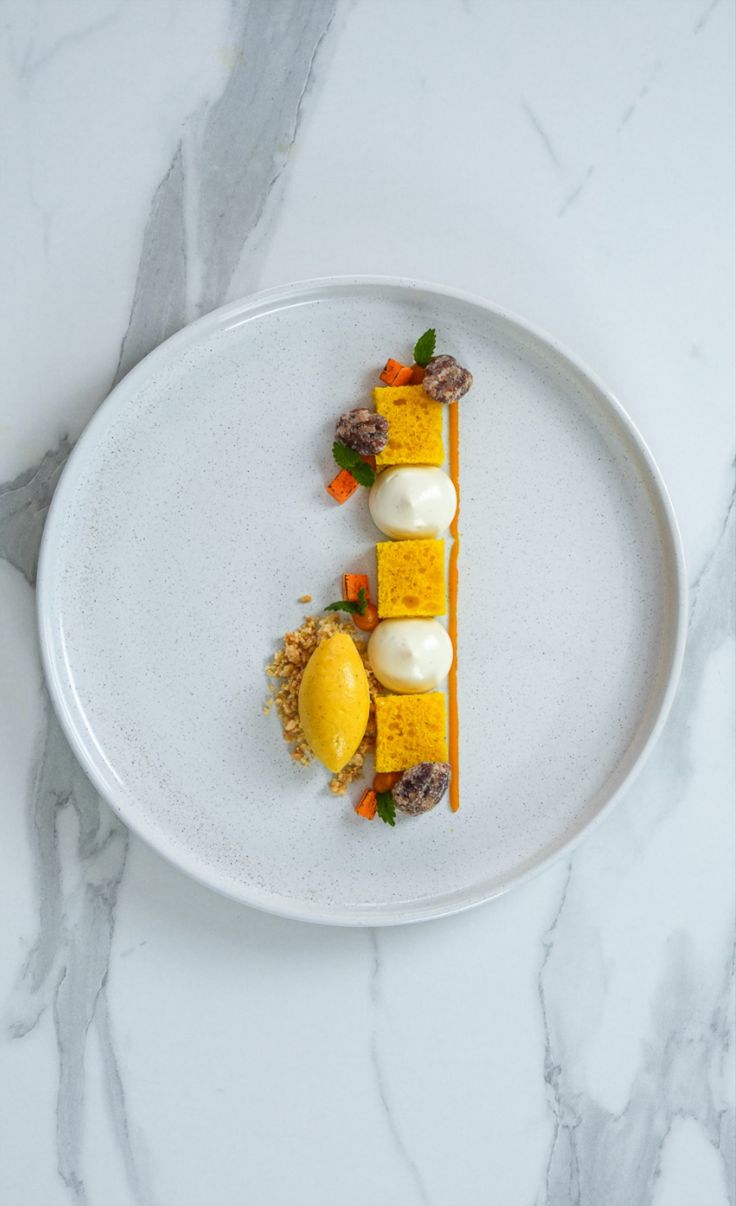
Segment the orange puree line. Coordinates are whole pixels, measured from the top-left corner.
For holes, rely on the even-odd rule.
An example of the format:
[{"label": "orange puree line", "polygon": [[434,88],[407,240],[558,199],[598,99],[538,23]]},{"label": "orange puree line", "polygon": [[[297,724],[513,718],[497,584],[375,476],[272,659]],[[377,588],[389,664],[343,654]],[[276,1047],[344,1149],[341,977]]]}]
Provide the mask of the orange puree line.
[{"label": "orange puree line", "polygon": [[460,489],[459,480],[459,404],[455,402],[449,405],[450,476],[457,491],[458,503],[455,515],[450,528],[450,533],[453,539],[449,560],[449,584],[448,631],[453,645],[454,655],[448,679],[449,711],[449,758],[452,771],[449,793],[451,809],[455,813],[459,808],[459,735],[457,689],[457,615],[459,534]]}]

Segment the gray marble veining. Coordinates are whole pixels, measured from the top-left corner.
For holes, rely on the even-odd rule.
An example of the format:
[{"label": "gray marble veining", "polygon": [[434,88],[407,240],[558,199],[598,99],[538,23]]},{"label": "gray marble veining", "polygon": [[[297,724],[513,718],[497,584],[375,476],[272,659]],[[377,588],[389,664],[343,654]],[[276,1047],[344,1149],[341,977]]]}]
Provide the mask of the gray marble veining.
[{"label": "gray marble veining", "polygon": [[284,0],[276,5],[267,0],[256,0],[247,6],[239,42],[243,47],[244,63],[232,73],[220,99],[211,107],[203,130],[197,209],[198,254],[204,269],[196,308],[207,312],[224,301],[236,264],[251,233],[256,228],[272,190],[286,166],[288,154],[298,130],[304,98],[311,79],[314,61],[333,20],[336,0]]},{"label": "gray marble veining", "polygon": [[542,144],[548,155],[551,162],[558,171],[561,167],[560,159],[547,131],[534,110],[523,97],[520,103],[522,110]]},{"label": "gray marble veining", "polygon": [[[109,1024],[105,996],[117,893],[124,870],[128,839],[127,830],[97,796],[70,751],[47,697],[45,697],[45,733],[39,754],[37,774],[31,794],[29,824],[36,865],[39,906],[38,936],[22,969],[16,991],[8,1007],[10,1033],[18,1039],[32,1031],[47,1008],[52,1007],[59,1055],[59,1082],[57,1106],[58,1171],[80,1204],[87,1201],[81,1167],[82,1130],[84,1113],[85,1059],[89,1029],[95,1025],[111,1083],[111,1118],[132,1187],[137,1190],[138,1178],[130,1142],[120,1073]],[[72,813],[76,830],[72,854],[63,857],[59,830]],[[73,867],[75,875],[64,874]]]},{"label": "gray marble veining", "polygon": [[184,218],[184,171],[182,145],[180,141],[168,170],[156,190],[145,227],[133,302],[114,377],[115,384],[144,356],[185,324],[187,276]]},{"label": "gray marble veining", "polygon": [[[75,761],[44,693],[45,729],[40,745],[37,772],[29,800],[29,825],[36,866],[39,904],[38,936],[22,969],[8,1011],[10,1035],[20,1040],[34,1029],[43,1013],[52,1006],[58,1049],[57,1146],[59,1171],[75,1202],[83,1206],[89,1201],[82,1168],[86,1057],[90,1030],[94,1027],[101,1048],[112,1127],[133,1200],[151,1206],[155,1196],[143,1176],[130,1134],[124,1089],[107,998],[107,982],[117,894],[124,873],[128,840],[126,829],[93,790]],[[258,221],[272,186],[285,167],[288,148],[294,139],[314,60],[334,13],[334,0],[287,0],[277,5],[256,0],[235,5],[234,36],[243,48],[243,65],[232,73],[222,95],[210,108],[196,176],[198,232],[204,264],[197,308],[205,311],[221,302],[249,234]],[[132,306],[113,380],[118,381],[144,355],[187,321],[187,265],[185,219],[185,166],[181,141],[154,195],[145,228]],[[43,524],[56,483],[72,446],[66,437],[38,466],[0,488],[0,554],[34,586]],[[77,822],[72,852],[60,840],[60,827],[70,812]]]},{"label": "gray marble veining", "polygon": [[[545,1036],[545,1078],[553,1124],[545,1190],[538,1206],[582,1206],[603,1201],[608,1206],[647,1206],[659,1175],[663,1148],[675,1119],[697,1119],[721,1161],[730,1203],[736,1199],[733,1137],[735,1124],[728,1068],[732,1040],[732,995],[736,941],[733,934],[722,954],[722,973],[715,986],[704,980],[687,933],[674,934],[653,1003],[646,1045],[626,1106],[620,1113],[612,1113],[579,1087],[572,1072],[577,1039],[570,1016],[553,1004],[555,991],[565,974],[564,964],[556,966],[556,942],[566,922],[566,906],[575,887],[575,868],[585,849],[575,853],[556,914],[546,934],[538,984]],[[634,791],[643,792],[654,779],[668,783],[668,808],[677,805],[692,775],[690,720],[708,658],[733,634],[735,595],[732,561],[736,510],[732,493],[718,540],[693,584],[689,637],[680,687],[668,724]]]},{"label": "gray marble veining", "polygon": [[393,1107],[389,1097],[386,1074],[379,1044],[378,1025],[381,1006],[381,961],[378,929],[370,929],[368,933],[372,957],[370,977],[370,998],[373,1015],[373,1024],[370,1050],[377,1092],[388,1130],[398,1155],[407,1169],[416,1188],[416,1200],[424,1206],[430,1206],[430,1198],[425,1181],[415,1159],[408,1150],[397,1124]]},{"label": "gray marble veining", "polygon": [[102,11],[91,21],[85,20],[86,15],[82,7],[79,14],[81,18],[78,25],[52,41],[50,45],[44,47],[40,45],[43,20],[43,5],[28,5],[27,9],[30,19],[30,23],[18,65],[19,73],[25,83],[31,83],[45,70],[67,51],[80,45],[82,41],[88,41],[91,37],[112,27],[117,23],[126,4],[126,0],[119,0],[106,11]]},{"label": "gray marble veining", "polygon": [[[85,121],[100,101],[127,132],[136,109],[112,102],[91,62],[129,78],[159,19],[156,66],[140,85],[157,137],[155,152],[111,145],[110,155],[150,202],[138,229],[140,249],[102,300],[117,345],[98,376],[117,381],[160,341],[197,315],[258,283],[264,249],[273,249],[273,280],[324,270],[351,271],[355,246],[374,269],[414,272],[435,249],[428,274],[507,298],[554,327],[558,313],[579,346],[601,346],[568,298],[600,299],[602,255],[611,299],[609,336],[663,456],[690,545],[711,550],[693,570],[690,636],[681,688],[660,743],[600,845],[612,863],[665,850],[651,890],[686,866],[704,823],[695,816],[675,834],[671,822],[699,790],[723,790],[723,776],[702,777],[712,752],[701,732],[719,716],[707,682],[732,635],[734,502],[718,514],[718,388],[720,279],[709,261],[729,200],[710,160],[727,125],[716,85],[731,7],[718,0],[685,0],[681,6],[597,6],[594,20],[555,11],[553,25],[536,6],[446,5],[446,40],[417,20],[418,5],[394,5],[390,30],[382,6],[327,0],[231,0],[229,7],[85,0],[70,6],[18,3],[5,5],[7,58],[19,104],[19,150],[4,155],[13,223],[29,210],[19,232],[33,288],[15,298],[21,372],[56,325],[56,315],[35,312],[39,296],[85,320],[89,278],[70,279],[79,222],[106,218],[109,193],[95,193]],[[172,924],[170,898],[142,941],[137,899],[116,918],[117,896],[140,869],[126,862],[127,834],[80,773],[39,683],[41,717],[27,794],[27,843],[34,870],[37,915],[5,1013],[13,1141],[0,1143],[0,1198],[10,1206],[48,1206],[41,1190],[33,1197],[33,1161],[42,1185],[59,1173],[55,1202],[176,1206],[207,1201],[198,1167],[249,1201],[298,1206],[315,1153],[336,1167],[319,1202],[347,1206],[360,1157],[370,1147],[361,1202],[456,1204],[432,1157],[446,1086],[423,1081],[421,1099],[405,1070],[434,1051],[406,1028],[406,1060],[396,1060],[387,1038],[397,1009],[412,998],[411,975],[388,977],[392,952],[408,953],[390,930],[354,936],[355,945],[329,931],[281,945],[282,926],[271,918],[230,915],[222,902],[187,891],[187,924]],[[473,1028],[450,1038],[468,1068],[469,1110],[489,1110],[449,1172],[469,1173],[457,1202],[506,1206],[719,1206],[736,1201],[732,1084],[734,946],[728,934],[705,942],[698,915],[720,907],[725,872],[711,860],[721,886],[696,885],[689,896],[692,933],[667,917],[666,895],[654,939],[615,931],[601,966],[580,965],[578,943],[601,941],[607,918],[606,881],[591,887],[589,852],[577,849],[558,899],[538,910],[533,886],[511,903],[502,926],[490,907],[481,926],[454,924],[451,942],[467,945],[455,967],[491,970],[474,1005],[489,1028],[509,1009],[530,1007],[508,1031],[533,1050],[527,1066],[517,1068],[518,1047],[499,1056],[500,1080],[488,1084],[488,1054]],[[0,488],[0,559],[8,564],[9,612],[34,584],[44,518],[71,446],[57,405],[35,406],[32,375],[28,409],[9,403],[10,482]],[[577,1023],[594,1024],[597,1005],[610,1005],[612,963],[646,958],[657,958],[654,988],[642,988],[625,1103],[613,1105],[595,1091],[616,1079],[582,1048]],[[176,1009],[175,1038],[194,1034],[193,1055],[228,1062],[228,1081],[199,1077],[204,1117],[176,1143],[167,1106],[187,1090],[187,1070],[169,1065],[155,1086],[141,1069],[170,1022],[136,1018],[130,995],[151,989],[159,1008]],[[280,245],[276,225],[293,142],[336,34],[342,39],[317,103],[319,131],[335,141],[340,165],[301,157]],[[464,129],[476,130],[462,232],[437,220],[457,212],[457,188],[419,183],[416,163],[439,135],[465,149]],[[700,1171],[716,1169],[712,1184],[666,1198],[661,1188],[690,1151],[675,1139],[683,1122],[702,1140]],[[352,207],[348,231],[334,230],[316,230],[315,183]],[[662,309],[638,344],[623,314],[633,286]],[[438,1000],[447,976],[437,939],[410,949]],[[626,1024],[603,1017],[595,1036],[615,1060],[632,1037]],[[534,1170],[524,1192],[500,1194],[488,1169]],[[356,982],[367,1022],[362,1035],[338,1016]],[[670,269],[674,238],[683,273],[703,284],[688,306]],[[14,476],[36,453],[23,453],[37,420],[51,449],[34,468]],[[103,1119],[90,1110],[90,1047],[101,1062]],[[325,974],[311,998],[293,1006],[294,976]],[[281,1051],[296,1016],[302,1029],[279,1070],[258,1056]],[[498,939],[509,919],[530,928],[513,949]],[[310,1086],[321,1117],[300,1149]],[[60,397],[85,387],[72,356]],[[110,981],[110,954],[117,924],[125,959]],[[316,249],[292,270],[295,232]],[[56,1090],[56,1143],[41,1130]],[[209,35],[201,49],[179,34],[190,23]],[[225,1041],[219,1046],[201,1008],[214,1008]],[[424,1133],[407,1123],[415,1106],[431,1116]],[[209,993],[186,995],[198,975],[212,977]],[[275,1164],[288,1153],[294,1172],[277,1182]],[[209,99],[188,101],[190,71]],[[627,225],[648,239],[634,258]],[[225,62],[229,70],[218,95],[207,92]],[[557,190],[534,189],[536,165]],[[662,404],[650,402],[653,371],[662,385]],[[63,346],[50,340],[48,381]],[[528,974],[512,983],[515,966],[529,954]],[[518,181],[531,183],[520,207],[514,191]],[[21,936],[9,919],[11,960]],[[22,1051],[27,1083],[13,1082]],[[381,116],[396,117],[390,146]]]},{"label": "gray marble veining", "polygon": [[[272,190],[286,168],[289,151],[295,140],[315,60],[334,17],[336,0],[282,0],[277,5],[265,0],[238,4],[234,38],[241,51],[220,97],[202,114],[193,114],[185,134],[187,154],[181,141],[153,199],[145,230],[132,308],[115,375],[116,382],[147,353],[196,315],[207,312],[225,302],[231,279],[248,241],[260,222]],[[187,222],[188,204],[194,209],[194,218]]]},{"label": "gray marble veining", "polygon": [[616,1115],[567,1080],[566,1057],[574,1048],[574,1036],[566,1031],[565,1018],[558,1014],[552,1019],[547,1075],[554,1104],[555,1128],[549,1161],[544,1206],[582,1206],[603,1201],[609,1206],[645,1206],[650,1203],[661,1165],[662,1151],[675,1120],[692,1118],[700,1124],[724,1166],[724,1181],[733,1202],[733,1116],[728,1107],[724,1065],[731,1039],[729,998],[734,966],[734,948],[725,953],[722,978],[717,995],[711,999],[700,978],[697,960],[685,934],[671,945],[668,962],[656,993],[646,1047],[624,1110]]},{"label": "gray marble veining", "polygon": [[[642,104],[649,95],[653,86],[662,72],[665,65],[658,57],[652,65],[646,77],[629,103],[625,106],[614,132],[614,137],[621,135]],[[576,205],[595,175],[598,167],[598,162],[591,162],[586,167],[577,183],[567,194],[558,208],[558,218],[564,217],[572,207]],[[720,0],[712,0],[697,19],[687,34],[688,39],[697,36],[708,24]],[[529,120],[534,124],[549,154],[549,137],[543,133],[526,105],[523,107]]]},{"label": "gray marble veining", "polygon": [[0,485],[0,557],[20,572],[30,586],[35,586],[39,549],[45,520],[54,490],[71,449],[71,442],[65,437],[56,449],[47,453],[39,465],[18,476],[14,481]]}]

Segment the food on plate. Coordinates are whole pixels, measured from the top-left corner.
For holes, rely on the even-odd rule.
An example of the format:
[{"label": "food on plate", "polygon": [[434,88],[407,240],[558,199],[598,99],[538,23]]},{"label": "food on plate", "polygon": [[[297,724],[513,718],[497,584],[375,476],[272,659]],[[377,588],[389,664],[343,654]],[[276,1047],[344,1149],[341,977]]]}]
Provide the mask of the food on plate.
[{"label": "food on plate", "polygon": [[415,363],[414,369],[420,369],[424,370],[434,354],[436,343],[436,329],[430,328],[419,337],[414,346],[413,353]]},{"label": "food on plate", "polygon": [[333,457],[341,470],[325,489],[340,504],[346,502],[360,485],[370,489],[375,480],[375,458],[368,455],[361,455],[357,451],[336,440],[332,445]]},{"label": "food on plate", "polygon": [[422,384],[426,393],[436,400],[442,403],[449,403],[457,401],[471,388],[473,381],[471,372],[459,365],[455,358],[449,355],[440,355],[432,358],[427,364]]},{"label": "food on plate", "polygon": [[336,424],[335,440],[363,456],[374,456],[382,451],[388,442],[389,432],[388,420],[382,415],[364,407],[344,412]]},{"label": "food on plate", "polygon": [[370,820],[375,816],[377,809],[377,798],[375,790],[371,789],[366,789],[355,806],[355,812],[359,815]]},{"label": "food on plate", "polygon": [[347,633],[339,632],[318,645],[304,669],[298,697],[299,720],[306,739],[315,756],[333,773],[339,773],[355,754],[366,730],[370,705],[370,696],[365,667],[353,641]]},{"label": "food on plate", "polygon": [[421,761],[446,762],[448,756],[446,703],[444,694],[439,692],[411,695],[378,695],[375,700],[376,732],[375,768],[377,772],[403,771]]},{"label": "food on plate", "polygon": [[366,633],[372,633],[376,628],[380,621],[376,605],[368,601],[365,605],[363,609],[353,614],[353,622],[357,628]]},{"label": "food on plate", "polygon": [[398,771],[392,772],[384,772],[375,774],[372,785],[374,792],[379,794],[391,791],[393,787],[401,777],[403,772]]},{"label": "food on plate", "polygon": [[[331,451],[339,471],[326,488],[333,499],[342,505],[363,487],[369,490],[368,503],[373,522],[389,540],[376,543],[376,603],[372,600],[370,574],[349,571],[342,576],[342,598],[326,606],[329,617],[307,617],[298,630],[287,634],[266,672],[280,683],[264,711],[275,704],[292,758],[304,765],[316,757],[333,773],[329,788],[337,795],[365,773],[365,759],[375,750],[375,775],[353,808],[358,817],[395,826],[397,813],[414,817],[431,810],[449,789],[452,811],[459,807],[457,677],[455,650],[457,635],[459,436],[457,400],[469,390],[473,376],[450,355],[435,355],[436,331],[430,327],[416,342],[410,364],[390,356],[379,376],[384,385],[373,390],[374,409],[361,404],[339,415]],[[446,414],[450,473],[444,471]],[[447,567],[444,533],[450,531]],[[436,619],[449,611],[446,627]],[[447,694],[437,689],[447,678]]]},{"label": "food on plate", "polygon": [[451,766],[446,762],[421,762],[406,770],[392,790],[393,799],[397,809],[409,815],[415,816],[431,810],[441,800],[448,788],[451,777]]},{"label": "food on plate", "polygon": [[445,614],[446,608],[445,544],[443,540],[431,539],[376,543],[378,594],[378,612],[381,618],[412,616],[432,617]]},{"label": "food on plate", "polygon": [[392,827],[395,826],[396,808],[392,792],[389,791],[385,792],[376,793],[376,812],[382,821]]},{"label": "food on plate", "polygon": [[342,596],[344,600],[351,601],[358,601],[361,589],[363,590],[368,598],[370,594],[370,584],[368,575],[360,573],[351,573],[350,572],[342,574]]},{"label": "food on plate", "polygon": [[424,692],[433,689],[446,678],[453,661],[453,646],[446,629],[435,618],[395,618],[381,621],[371,634],[368,645],[368,657],[372,670],[381,685],[394,692],[403,694]]},{"label": "food on plate", "polygon": [[326,487],[327,492],[340,504],[345,503],[359,487],[360,483],[348,469],[341,469],[339,472]]},{"label": "food on plate", "polygon": [[388,386],[399,386],[411,383],[413,375],[413,370],[412,366],[405,365],[390,357],[380,375],[380,379]]},{"label": "food on plate", "polygon": [[367,646],[363,637],[343,622],[340,616],[325,617],[307,616],[298,629],[286,633],[266,671],[271,683],[271,694],[264,708],[265,715],[275,707],[281,722],[284,741],[290,749],[291,758],[300,765],[307,765],[315,758],[299,719],[299,693],[304,671],[316,648],[337,633],[347,633],[353,641],[365,667],[371,699],[371,706],[366,730],[356,752],[343,769],[331,777],[329,787],[333,794],[342,795],[350,784],[363,775],[366,756],[373,750],[375,743],[375,718],[373,702],[380,688],[367,661]]},{"label": "food on plate", "polygon": [[350,613],[355,626],[364,632],[371,632],[377,627],[379,620],[377,607],[369,599],[368,579],[366,575],[346,574],[343,577],[343,599],[326,606],[325,611],[342,611]]},{"label": "food on plate", "polygon": [[387,469],[380,473],[370,491],[368,500],[370,512],[375,524],[385,535],[397,540],[437,537],[446,531],[453,519],[457,506],[457,494],[451,479],[441,468],[424,465],[404,465]]},{"label": "food on plate", "polygon": [[391,466],[399,464],[424,464],[441,466],[445,457],[443,435],[444,411],[442,405],[427,394],[422,384],[397,387],[378,387],[374,389],[374,401],[377,413],[387,420],[389,428],[389,438],[387,444],[376,457],[376,466]]}]

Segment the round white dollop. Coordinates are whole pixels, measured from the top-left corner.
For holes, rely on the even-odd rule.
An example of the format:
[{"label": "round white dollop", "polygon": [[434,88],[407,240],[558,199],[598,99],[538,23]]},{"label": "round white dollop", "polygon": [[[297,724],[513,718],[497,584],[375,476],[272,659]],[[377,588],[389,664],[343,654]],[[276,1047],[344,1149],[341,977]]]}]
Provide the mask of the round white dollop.
[{"label": "round white dollop", "polygon": [[450,526],[457,507],[457,497],[454,483],[441,468],[417,465],[392,467],[379,474],[369,493],[369,509],[374,522],[383,533],[394,539],[436,538]]},{"label": "round white dollop", "polygon": [[453,646],[446,629],[435,619],[396,618],[383,620],[372,633],[368,645],[368,657],[375,676],[383,686],[397,693],[413,693],[426,691],[435,687],[448,675],[453,659]]}]

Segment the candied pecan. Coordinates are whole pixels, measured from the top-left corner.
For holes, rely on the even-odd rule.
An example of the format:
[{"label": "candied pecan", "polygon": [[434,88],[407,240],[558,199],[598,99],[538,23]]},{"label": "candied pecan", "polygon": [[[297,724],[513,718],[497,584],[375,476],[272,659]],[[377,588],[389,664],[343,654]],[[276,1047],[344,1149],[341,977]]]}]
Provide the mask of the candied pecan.
[{"label": "candied pecan", "polygon": [[365,408],[356,408],[343,414],[337,422],[335,433],[336,440],[362,455],[376,455],[384,449],[388,441],[389,433],[388,421],[385,417]]},{"label": "candied pecan", "polygon": [[405,771],[393,789],[393,796],[396,808],[409,815],[418,815],[432,809],[440,800],[449,786],[451,771],[449,764],[441,762],[422,762]]},{"label": "candied pecan", "polygon": [[473,383],[473,378],[471,372],[459,365],[455,358],[449,355],[438,355],[429,361],[422,384],[426,393],[436,400],[444,403],[448,403],[456,400],[463,396],[469,390]]}]

